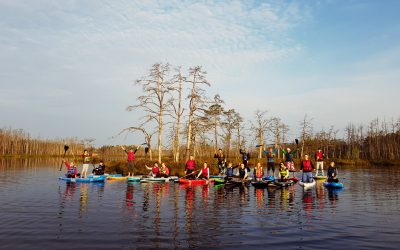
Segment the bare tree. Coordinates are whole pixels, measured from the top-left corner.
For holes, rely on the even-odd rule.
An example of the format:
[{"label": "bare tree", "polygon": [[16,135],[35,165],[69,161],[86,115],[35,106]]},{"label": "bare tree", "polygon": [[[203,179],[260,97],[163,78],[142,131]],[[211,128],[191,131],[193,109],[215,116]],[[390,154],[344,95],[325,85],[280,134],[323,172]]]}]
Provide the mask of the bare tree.
[{"label": "bare tree", "polygon": [[151,140],[152,136],[157,132],[148,132],[145,128],[141,127],[129,127],[124,129],[117,135],[117,136],[122,134],[126,132],[132,132],[139,131],[143,133],[147,148],[148,152],[146,152],[146,156],[149,155],[149,160],[152,161],[152,157]]},{"label": "bare tree", "polygon": [[[173,83],[173,90],[177,92],[178,97],[176,99],[172,98],[170,101],[172,108],[173,108],[172,117],[176,120],[174,124],[174,135],[175,135],[173,143],[173,150],[175,154],[174,156],[174,160],[177,164],[178,163],[180,159],[180,146],[181,120],[184,110],[182,103],[182,85],[185,80],[185,77],[183,77],[180,66],[176,69],[177,73],[174,76],[171,82]],[[176,105],[174,101],[178,102],[176,103]]]},{"label": "bare tree", "polygon": [[303,157],[305,142],[308,139],[312,136],[312,131],[313,127],[311,122],[313,118],[309,118],[306,113],[303,119],[300,123],[301,131],[301,133],[300,137],[302,142],[301,151],[301,158]]},{"label": "bare tree", "polygon": [[171,84],[167,79],[168,74],[170,70],[170,66],[167,62],[167,64],[155,63],[151,68],[149,74],[141,79],[135,81],[137,85],[141,85],[145,95],[140,96],[137,98],[140,104],[129,106],[127,108],[128,112],[137,108],[142,108],[146,113],[145,118],[146,118],[142,125],[154,120],[157,122],[158,134],[158,162],[162,163],[161,162],[162,154],[162,144],[163,120],[164,112],[168,105],[165,95],[172,89]]},{"label": "bare tree", "polygon": [[210,84],[205,77],[207,73],[202,70],[201,66],[196,66],[189,69],[189,76],[186,80],[187,83],[191,84],[191,89],[190,93],[188,97],[189,101],[189,109],[187,131],[186,155],[187,160],[190,154],[190,150],[192,135],[192,128],[194,124],[194,119],[197,111],[204,111],[205,104],[206,100],[203,89],[201,89],[199,85],[204,84],[210,87]]},{"label": "bare tree", "polygon": [[269,127],[270,127],[272,119],[269,119],[265,118],[267,111],[263,111],[257,110],[255,113],[255,121],[254,123],[250,121],[251,125],[251,130],[252,130],[256,133],[256,137],[258,141],[258,158],[261,159],[262,157],[262,153],[263,149],[262,145],[264,144],[264,138],[266,131],[270,129]]},{"label": "bare tree", "polygon": [[237,117],[238,113],[236,113],[234,109],[230,109],[227,111],[223,112],[225,118],[222,124],[223,129],[224,131],[224,135],[226,143],[226,148],[227,156],[229,159],[230,155],[231,143],[233,135],[233,133],[237,125]]},{"label": "bare tree", "polygon": [[221,104],[224,103],[222,99],[220,97],[218,94],[214,96],[212,103],[206,111],[205,109],[205,115],[210,118],[209,120],[209,124],[213,127],[214,133],[214,151],[217,152],[218,148],[218,128],[221,122],[221,114],[222,116],[224,110]]}]

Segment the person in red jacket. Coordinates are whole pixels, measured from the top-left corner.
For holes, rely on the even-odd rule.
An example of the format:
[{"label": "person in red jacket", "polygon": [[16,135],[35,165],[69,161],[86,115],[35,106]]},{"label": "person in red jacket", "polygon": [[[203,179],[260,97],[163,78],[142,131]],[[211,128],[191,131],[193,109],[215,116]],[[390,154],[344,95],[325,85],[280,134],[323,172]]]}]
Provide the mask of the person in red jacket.
[{"label": "person in red jacket", "polygon": [[169,168],[164,164],[166,163],[162,163],[161,168],[161,177],[169,177],[170,173],[170,172]]},{"label": "person in red jacket", "polygon": [[128,152],[125,148],[126,147],[121,146],[122,150],[123,149],[127,155],[128,171],[128,176],[134,175],[134,169],[135,167],[134,162],[135,158],[135,154],[140,147],[140,145],[138,145],[134,151],[133,148],[130,148]]},{"label": "person in red jacket", "polygon": [[317,152],[315,153],[316,167],[316,175],[324,176],[323,165],[323,160],[325,157],[324,153],[322,152],[321,148],[318,148]]},{"label": "person in red jacket", "polygon": [[161,172],[157,162],[155,162],[153,166],[154,167],[148,167],[146,164],[145,167],[149,170],[151,170],[151,173],[150,171],[149,176],[155,177],[159,177],[161,176]]},{"label": "person in red jacket", "polygon": [[78,171],[74,164],[73,160],[69,165],[68,162],[63,159],[63,161],[65,165],[67,168],[67,173],[64,175],[68,178],[75,178],[79,176]]},{"label": "person in red jacket", "polygon": [[312,171],[314,170],[314,166],[310,159],[308,154],[305,154],[304,156],[304,160],[301,161],[300,169],[302,172],[302,182],[306,183],[310,183],[314,181],[313,180]]},{"label": "person in red jacket", "polygon": [[197,177],[197,178],[201,177],[203,179],[209,180],[210,175],[210,171],[208,167],[206,162],[204,162],[203,167],[199,173]]},{"label": "person in red jacket", "polygon": [[261,167],[261,163],[258,162],[256,168],[254,168],[254,170],[253,174],[256,181],[262,181],[262,179],[264,175],[264,171],[262,165]]},{"label": "person in red jacket", "polygon": [[193,179],[195,178],[194,174],[195,170],[195,161],[193,156],[190,156],[188,161],[186,162],[185,169],[185,175],[187,178],[188,179]]}]

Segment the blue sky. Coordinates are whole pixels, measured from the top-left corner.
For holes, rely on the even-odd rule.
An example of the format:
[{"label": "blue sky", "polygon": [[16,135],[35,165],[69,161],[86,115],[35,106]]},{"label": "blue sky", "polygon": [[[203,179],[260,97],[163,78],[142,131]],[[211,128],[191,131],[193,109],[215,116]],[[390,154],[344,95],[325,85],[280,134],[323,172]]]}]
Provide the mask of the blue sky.
[{"label": "blue sky", "polygon": [[109,139],[123,128],[139,124],[141,113],[124,111],[126,107],[135,103],[141,88],[133,85],[134,80],[144,76],[152,63],[165,62],[185,68],[202,64],[212,85],[207,91],[210,96],[219,93],[226,103],[226,108],[236,108],[248,122],[257,109],[268,110],[270,116],[279,116],[290,128],[290,136],[295,137],[299,134],[299,122],[306,113],[313,118],[314,130],[333,126],[342,130],[348,123],[365,124],[377,117],[384,119],[400,118],[400,102],[397,96],[400,91],[400,32],[399,1],[151,1],[106,1],[0,0],[0,127],[22,128],[35,136],[46,138],[65,137],[96,138],[96,145],[142,142],[141,135]]}]

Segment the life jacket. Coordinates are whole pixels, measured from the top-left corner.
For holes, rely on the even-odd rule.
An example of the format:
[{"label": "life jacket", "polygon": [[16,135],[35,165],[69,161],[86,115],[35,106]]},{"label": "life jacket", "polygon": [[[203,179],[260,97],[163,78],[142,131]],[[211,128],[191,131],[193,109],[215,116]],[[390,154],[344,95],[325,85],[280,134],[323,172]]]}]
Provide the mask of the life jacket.
[{"label": "life jacket", "polygon": [[289,173],[288,169],[284,168],[281,168],[279,174],[280,172],[280,175],[282,178],[288,175]]},{"label": "life jacket", "polygon": [[158,175],[159,173],[159,168],[157,166],[153,166],[152,168],[152,172],[154,175]]},{"label": "life jacket", "polygon": [[167,168],[169,167],[165,167],[165,169],[163,169],[162,173],[166,175],[169,175],[170,173],[169,169]]},{"label": "life jacket", "polygon": [[202,171],[202,176],[204,177],[208,177],[208,175],[209,169],[207,168],[203,168]]},{"label": "life jacket", "polygon": [[83,162],[83,163],[87,164],[85,163],[90,163],[91,161],[91,154],[86,154],[88,155],[82,154]]},{"label": "life jacket", "polygon": [[303,172],[311,172],[312,170],[311,161],[309,160],[304,160],[302,161],[303,167]]},{"label": "life jacket", "polygon": [[285,154],[285,161],[288,162],[293,161],[292,156],[293,155],[289,152]]},{"label": "life jacket", "polygon": [[333,178],[336,174],[337,176],[337,172],[336,167],[333,167],[329,166],[327,170],[327,175],[329,178]]},{"label": "life jacket", "polygon": [[262,167],[254,169],[257,171],[255,171],[256,173],[255,174],[256,178],[262,178],[263,176],[263,168]]},{"label": "life jacket", "polygon": [[193,160],[188,160],[186,164],[186,169],[193,170],[195,169],[195,161]]},{"label": "life jacket", "polygon": [[315,153],[315,157],[317,161],[322,161],[323,159],[323,152],[322,151],[318,151]]},{"label": "life jacket", "polygon": [[274,160],[275,154],[272,152],[268,152],[267,155],[267,161],[270,162],[274,162]]},{"label": "life jacket", "polygon": [[127,160],[129,161],[133,161],[135,159],[135,155],[134,152],[132,152],[128,151],[127,154]]},{"label": "life jacket", "polygon": [[245,178],[244,177],[246,173],[246,169],[245,168],[241,169],[243,168],[239,168],[239,175],[241,178]]},{"label": "life jacket", "polygon": [[67,170],[67,175],[75,175],[77,170],[76,167],[72,166],[71,165],[68,171]]},{"label": "life jacket", "polygon": [[233,168],[232,167],[228,167],[227,170],[227,176],[229,177],[233,176]]}]

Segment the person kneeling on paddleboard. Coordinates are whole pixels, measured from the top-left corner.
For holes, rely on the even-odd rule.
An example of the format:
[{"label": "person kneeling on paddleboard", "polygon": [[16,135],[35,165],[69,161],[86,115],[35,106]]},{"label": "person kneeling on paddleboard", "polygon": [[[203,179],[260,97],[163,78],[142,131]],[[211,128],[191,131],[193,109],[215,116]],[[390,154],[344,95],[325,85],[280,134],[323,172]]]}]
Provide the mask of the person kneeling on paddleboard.
[{"label": "person kneeling on paddleboard", "polygon": [[254,168],[254,172],[253,172],[255,180],[258,181],[262,181],[262,179],[264,175],[264,171],[261,165],[262,164],[258,162],[257,165],[257,166],[258,167]]},{"label": "person kneeling on paddleboard", "polygon": [[151,166],[151,168],[146,165],[144,166],[149,170],[151,170],[151,173],[150,171],[149,176],[156,177],[160,177],[160,170],[157,162],[155,162],[153,166],[152,168]]},{"label": "person kneeling on paddleboard", "polygon": [[190,156],[188,161],[186,162],[185,169],[185,175],[187,178],[188,179],[193,179],[195,178],[194,174],[195,168],[195,164],[194,157],[192,156]]},{"label": "person kneeling on paddleboard", "polygon": [[227,170],[226,172],[226,176],[229,177],[233,177],[234,175],[233,171],[234,169],[231,162],[229,163],[228,164]]},{"label": "person kneeling on paddleboard", "polygon": [[310,159],[308,154],[305,154],[304,156],[304,160],[301,161],[300,171],[301,169],[302,171],[302,182],[306,183],[310,183],[314,181],[313,180],[312,171],[314,170],[314,166]]},{"label": "person kneeling on paddleboard", "polygon": [[239,177],[244,180],[248,179],[249,177],[249,173],[245,167],[243,163],[240,164],[239,173]]},{"label": "person kneeling on paddleboard", "polygon": [[77,168],[75,166],[73,161],[72,160],[70,164],[68,164],[68,162],[64,160],[66,159],[63,159],[63,161],[65,165],[67,168],[67,173],[64,175],[68,178],[75,178],[79,176]]},{"label": "person kneeling on paddleboard", "polygon": [[203,167],[199,173],[197,177],[197,180],[200,176],[203,179],[209,180],[210,172],[209,168],[208,167],[206,162],[204,162]]},{"label": "person kneeling on paddleboard", "polygon": [[289,178],[289,170],[288,170],[283,162],[280,163],[279,176],[281,182],[282,182]]},{"label": "person kneeling on paddleboard", "polygon": [[100,161],[98,166],[93,169],[92,172],[95,175],[104,175],[105,171],[105,166],[103,162],[104,161]]},{"label": "person kneeling on paddleboard", "polygon": [[169,177],[170,173],[170,172],[169,168],[164,164],[166,163],[162,163],[161,168],[161,177],[165,177],[165,178]]},{"label": "person kneeling on paddleboard", "polygon": [[337,177],[338,173],[337,168],[335,165],[335,162],[332,161],[330,164],[330,165],[327,170],[327,174],[328,178],[327,182],[333,182],[338,183],[339,181]]}]

